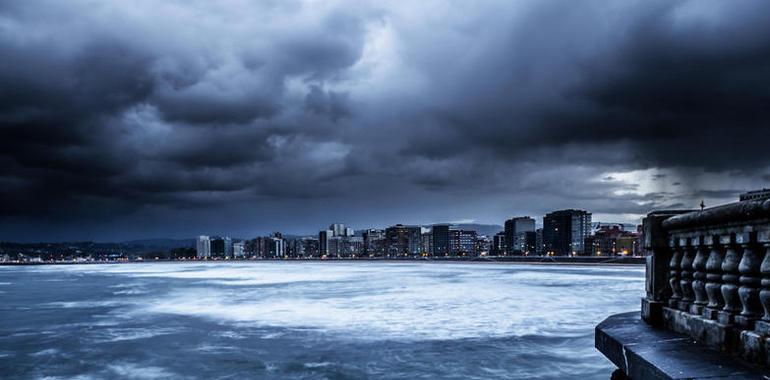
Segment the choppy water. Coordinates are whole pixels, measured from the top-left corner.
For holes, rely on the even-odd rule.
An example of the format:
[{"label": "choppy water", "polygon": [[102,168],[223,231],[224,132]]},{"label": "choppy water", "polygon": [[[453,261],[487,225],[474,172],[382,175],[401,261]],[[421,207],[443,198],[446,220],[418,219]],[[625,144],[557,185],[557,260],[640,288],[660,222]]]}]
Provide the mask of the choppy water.
[{"label": "choppy water", "polygon": [[380,378],[433,379],[438,378],[607,379],[614,367],[593,348],[593,327],[609,314],[637,309],[643,292],[643,267],[592,267],[492,264],[371,263],[325,263],[261,262],[257,263],[172,263],[54,266],[0,267],[0,378],[130,378],[134,379],[179,378],[202,379],[284,378],[339,379]]}]

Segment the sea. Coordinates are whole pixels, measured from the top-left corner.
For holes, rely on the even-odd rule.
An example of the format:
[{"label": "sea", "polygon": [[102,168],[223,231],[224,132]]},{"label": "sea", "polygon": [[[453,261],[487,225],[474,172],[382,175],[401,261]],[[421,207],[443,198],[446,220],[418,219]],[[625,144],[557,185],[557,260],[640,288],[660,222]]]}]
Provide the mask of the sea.
[{"label": "sea", "polygon": [[0,379],[568,379],[608,379],[615,367],[594,348],[594,327],[610,314],[638,310],[644,287],[644,268],[640,266],[602,266],[405,262],[321,262],[258,261],[252,262],[187,262],[62,265],[0,266]]}]

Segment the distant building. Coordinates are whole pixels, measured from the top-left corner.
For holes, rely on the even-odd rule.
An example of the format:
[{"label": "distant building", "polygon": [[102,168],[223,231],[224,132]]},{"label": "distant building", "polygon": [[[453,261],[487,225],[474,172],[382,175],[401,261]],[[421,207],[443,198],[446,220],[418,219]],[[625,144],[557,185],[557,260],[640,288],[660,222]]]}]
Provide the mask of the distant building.
[{"label": "distant building", "polygon": [[[535,220],[530,217],[526,216],[524,217],[515,217],[505,221],[505,227],[504,231],[505,237],[505,251],[507,255],[521,254],[527,251],[529,251],[527,241],[528,236],[526,232],[535,232]],[[530,241],[532,242],[531,246],[534,246],[534,241]]]},{"label": "distant building", "polygon": [[380,229],[369,229],[363,232],[364,248],[364,255],[372,257],[383,257],[386,253],[386,246],[385,231]]},{"label": "distant building", "polygon": [[330,229],[331,230],[323,230],[319,231],[319,250],[321,256],[328,256],[329,250],[329,244],[330,238],[334,237],[334,231]]},{"label": "distant building", "polygon": [[385,232],[386,238],[386,251],[389,256],[416,256],[420,254],[421,232],[421,228],[417,226],[408,226],[397,224],[397,225],[386,228]]},{"label": "distant building", "polygon": [[477,235],[476,231],[457,229],[450,229],[450,256],[478,256],[477,247]]},{"label": "distant building", "polygon": [[644,243],[643,225],[638,225],[636,229],[637,235],[636,241],[635,245],[634,256],[646,256],[643,241]]},{"label": "distant building", "polygon": [[300,239],[286,239],[286,256],[293,258],[299,258],[303,256],[303,248]]},{"label": "distant building", "polygon": [[552,212],[547,214],[543,219],[543,242],[544,254],[561,256],[572,255],[581,255],[590,254],[590,247],[586,250],[585,241],[590,235],[591,231],[591,213],[583,210],[567,209]]},{"label": "distant building", "polygon": [[584,243],[584,250],[583,255],[590,256],[598,255],[602,252],[599,247],[599,244],[596,239],[596,236],[592,235],[585,238]]},{"label": "distant building", "polygon": [[281,233],[275,232],[273,235],[265,239],[264,238],[265,246],[265,257],[274,258],[283,258],[286,254],[286,242],[283,238]]},{"label": "distant building", "polygon": [[337,223],[333,223],[335,224],[330,225],[329,230],[331,230],[333,234],[333,236],[354,236],[354,232],[353,229],[346,227],[345,224]]},{"label": "distant building", "polygon": [[319,232],[319,247],[321,256],[340,257],[346,257],[359,256],[364,254],[364,238],[360,236],[354,236],[354,231],[343,224],[336,223],[331,225],[327,230],[323,230]]},{"label": "distant building", "polygon": [[334,237],[330,238],[328,255],[334,257],[347,257],[362,256],[364,249],[364,244],[363,237],[359,236],[349,236]]},{"label": "distant building", "polygon": [[628,235],[622,236],[617,239],[616,246],[616,253],[619,255],[635,255],[635,252],[637,252],[637,236],[633,233],[629,233]]},{"label": "distant building", "polygon": [[491,255],[498,256],[505,255],[506,251],[505,236],[505,232],[499,232],[493,236],[490,252]]},{"label": "distant building", "polygon": [[211,257],[211,241],[209,236],[202,235],[197,238],[196,244],[196,256],[200,259],[207,258]]},{"label": "distant building", "polygon": [[764,189],[759,190],[749,191],[740,195],[739,198],[740,201],[758,200],[765,199],[770,199],[770,189]]},{"label": "distant building", "polygon": [[447,224],[437,224],[432,226],[432,255],[440,257],[448,256],[450,252],[450,226]]},{"label": "distant building", "polygon": [[421,238],[421,245],[420,250],[422,255],[433,256],[433,244],[432,231],[430,232],[426,232],[422,233]]},{"label": "distant building", "polygon": [[535,231],[536,237],[536,246],[535,253],[538,255],[543,255],[544,250],[543,235],[543,230],[544,229],[540,228]]},{"label": "distant building", "polygon": [[302,249],[303,250],[302,255],[304,257],[319,257],[319,240],[314,238],[308,237],[301,239]]},{"label": "distant building", "polygon": [[245,252],[247,256],[260,257],[265,257],[265,241],[266,237],[258,237],[251,240],[246,241],[244,245]]},{"label": "distant building", "polygon": [[311,237],[301,237],[303,238],[286,239],[286,256],[296,258],[303,258],[318,257],[318,239]]},{"label": "distant building", "polygon": [[514,240],[514,253],[519,254],[523,254],[527,255],[531,254],[535,254],[537,247],[537,236],[536,231],[527,231],[519,232],[515,235]]},{"label": "distant building", "polygon": [[490,255],[492,247],[492,239],[485,235],[479,235],[476,239],[476,245],[477,255],[482,256]]},{"label": "distant building", "polygon": [[592,240],[593,244],[593,250],[591,254],[608,256],[621,255],[634,255],[637,250],[637,242],[638,236],[637,232],[625,230],[622,225],[605,224],[607,225],[599,225],[595,232]]},{"label": "distant building", "polygon": [[236,258],[240,258],[245,256],[245,243],[241,241],[233,243],[233,256]]},{"label": "distant building", "polygon": [[212,257],[220,257],[218,258],[231,257],[232,255],[232,251],[233,247],[231,238],[227,237],[214,237],[210,239],[210,252]]}]

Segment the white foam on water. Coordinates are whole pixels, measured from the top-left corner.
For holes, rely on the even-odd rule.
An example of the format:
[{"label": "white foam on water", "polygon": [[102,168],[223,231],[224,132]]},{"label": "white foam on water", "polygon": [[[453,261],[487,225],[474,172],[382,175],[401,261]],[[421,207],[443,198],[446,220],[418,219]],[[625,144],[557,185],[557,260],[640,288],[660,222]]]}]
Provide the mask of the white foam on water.
[{"label": "white foam on water", "polygon": [[238,339],[238,340],[247,338],[247,336],[238,333],[233,331],[224,331],[217,334],[216,335],[224,338],[233,339]]},{"label": "white foam on water", "polygon": [[329,362],[309,362],[303,364],[304,367],[310,369],[320,368],[327,367],[331,365],[333,365],[333,363]]},{"label": "white foam on water", "polygon": [[177,329],[165,328],[110,328],[99,332],[95,341],[97,343],[115,342],[150,338],[163,335],[167,335],[179,332]]},{"label": "white foam on water", "polygon": [[52,307],[59,308],[88,308],[111,307],[125,305],[126,303],[121,301],[111,300],[109,301],[80,301],[58,302],[51,302],[42,304],[42,306]]},{"label": "white foam on water", "polygon": [[151,366],[145,366],[133,363],[125,362],[112,364],[106,366],[110,371],[121,378],[132,379],[165,379],[178,377],[175,374],[161,367]]},{"label": "white foam on water", "polygon": [[198,346],[194,349],[197,351],[202,352],[213,353],[217,353],[233,351],[237,350],[236,348],[232,346],[218,345],[213,345],[206,344]]},{"label": "white foam on water", "polygon": [[52,349],[47,349],[36,352],[31,355],[35,356],[50,356],[58,354],[60,352],[58,349],[50,348]]},{"label": "white foam on water", "polygon": [[143,267],[141,271],[120,270],[131,278],[160,277],[196,280],[188,286],[173,288],[170,292],[145,298],[135,304],[137,313],[162,313],[201,317],[242,325],[301,328],[330,333],[341,333],[353,339],[453,339],[534,335],[556,336],[583,335],[608,314],[635,309],[642,292],[643,268],[630,268],[460,264],[416,264],[261,263],[257,264],[193,265],[162,265],[162,271]]}]

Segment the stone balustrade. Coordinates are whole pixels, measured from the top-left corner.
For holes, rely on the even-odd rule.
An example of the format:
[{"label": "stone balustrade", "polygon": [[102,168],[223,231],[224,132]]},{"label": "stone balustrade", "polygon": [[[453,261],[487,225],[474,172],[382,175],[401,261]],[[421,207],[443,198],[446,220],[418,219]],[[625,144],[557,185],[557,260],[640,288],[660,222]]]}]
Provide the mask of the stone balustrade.
[{"label": "stone balustrade", "polygon": [[770,200],[755,200],[735,203],[698,211],[660,211],[649,214],[644,221],[645,248],[648,254],[647,261],[646,295],[642,303],[642,318],[650,324],[664,327],[689,336],[696,341],[712,348],[736,355],[762,366],[770,366],[770,253]]}]

